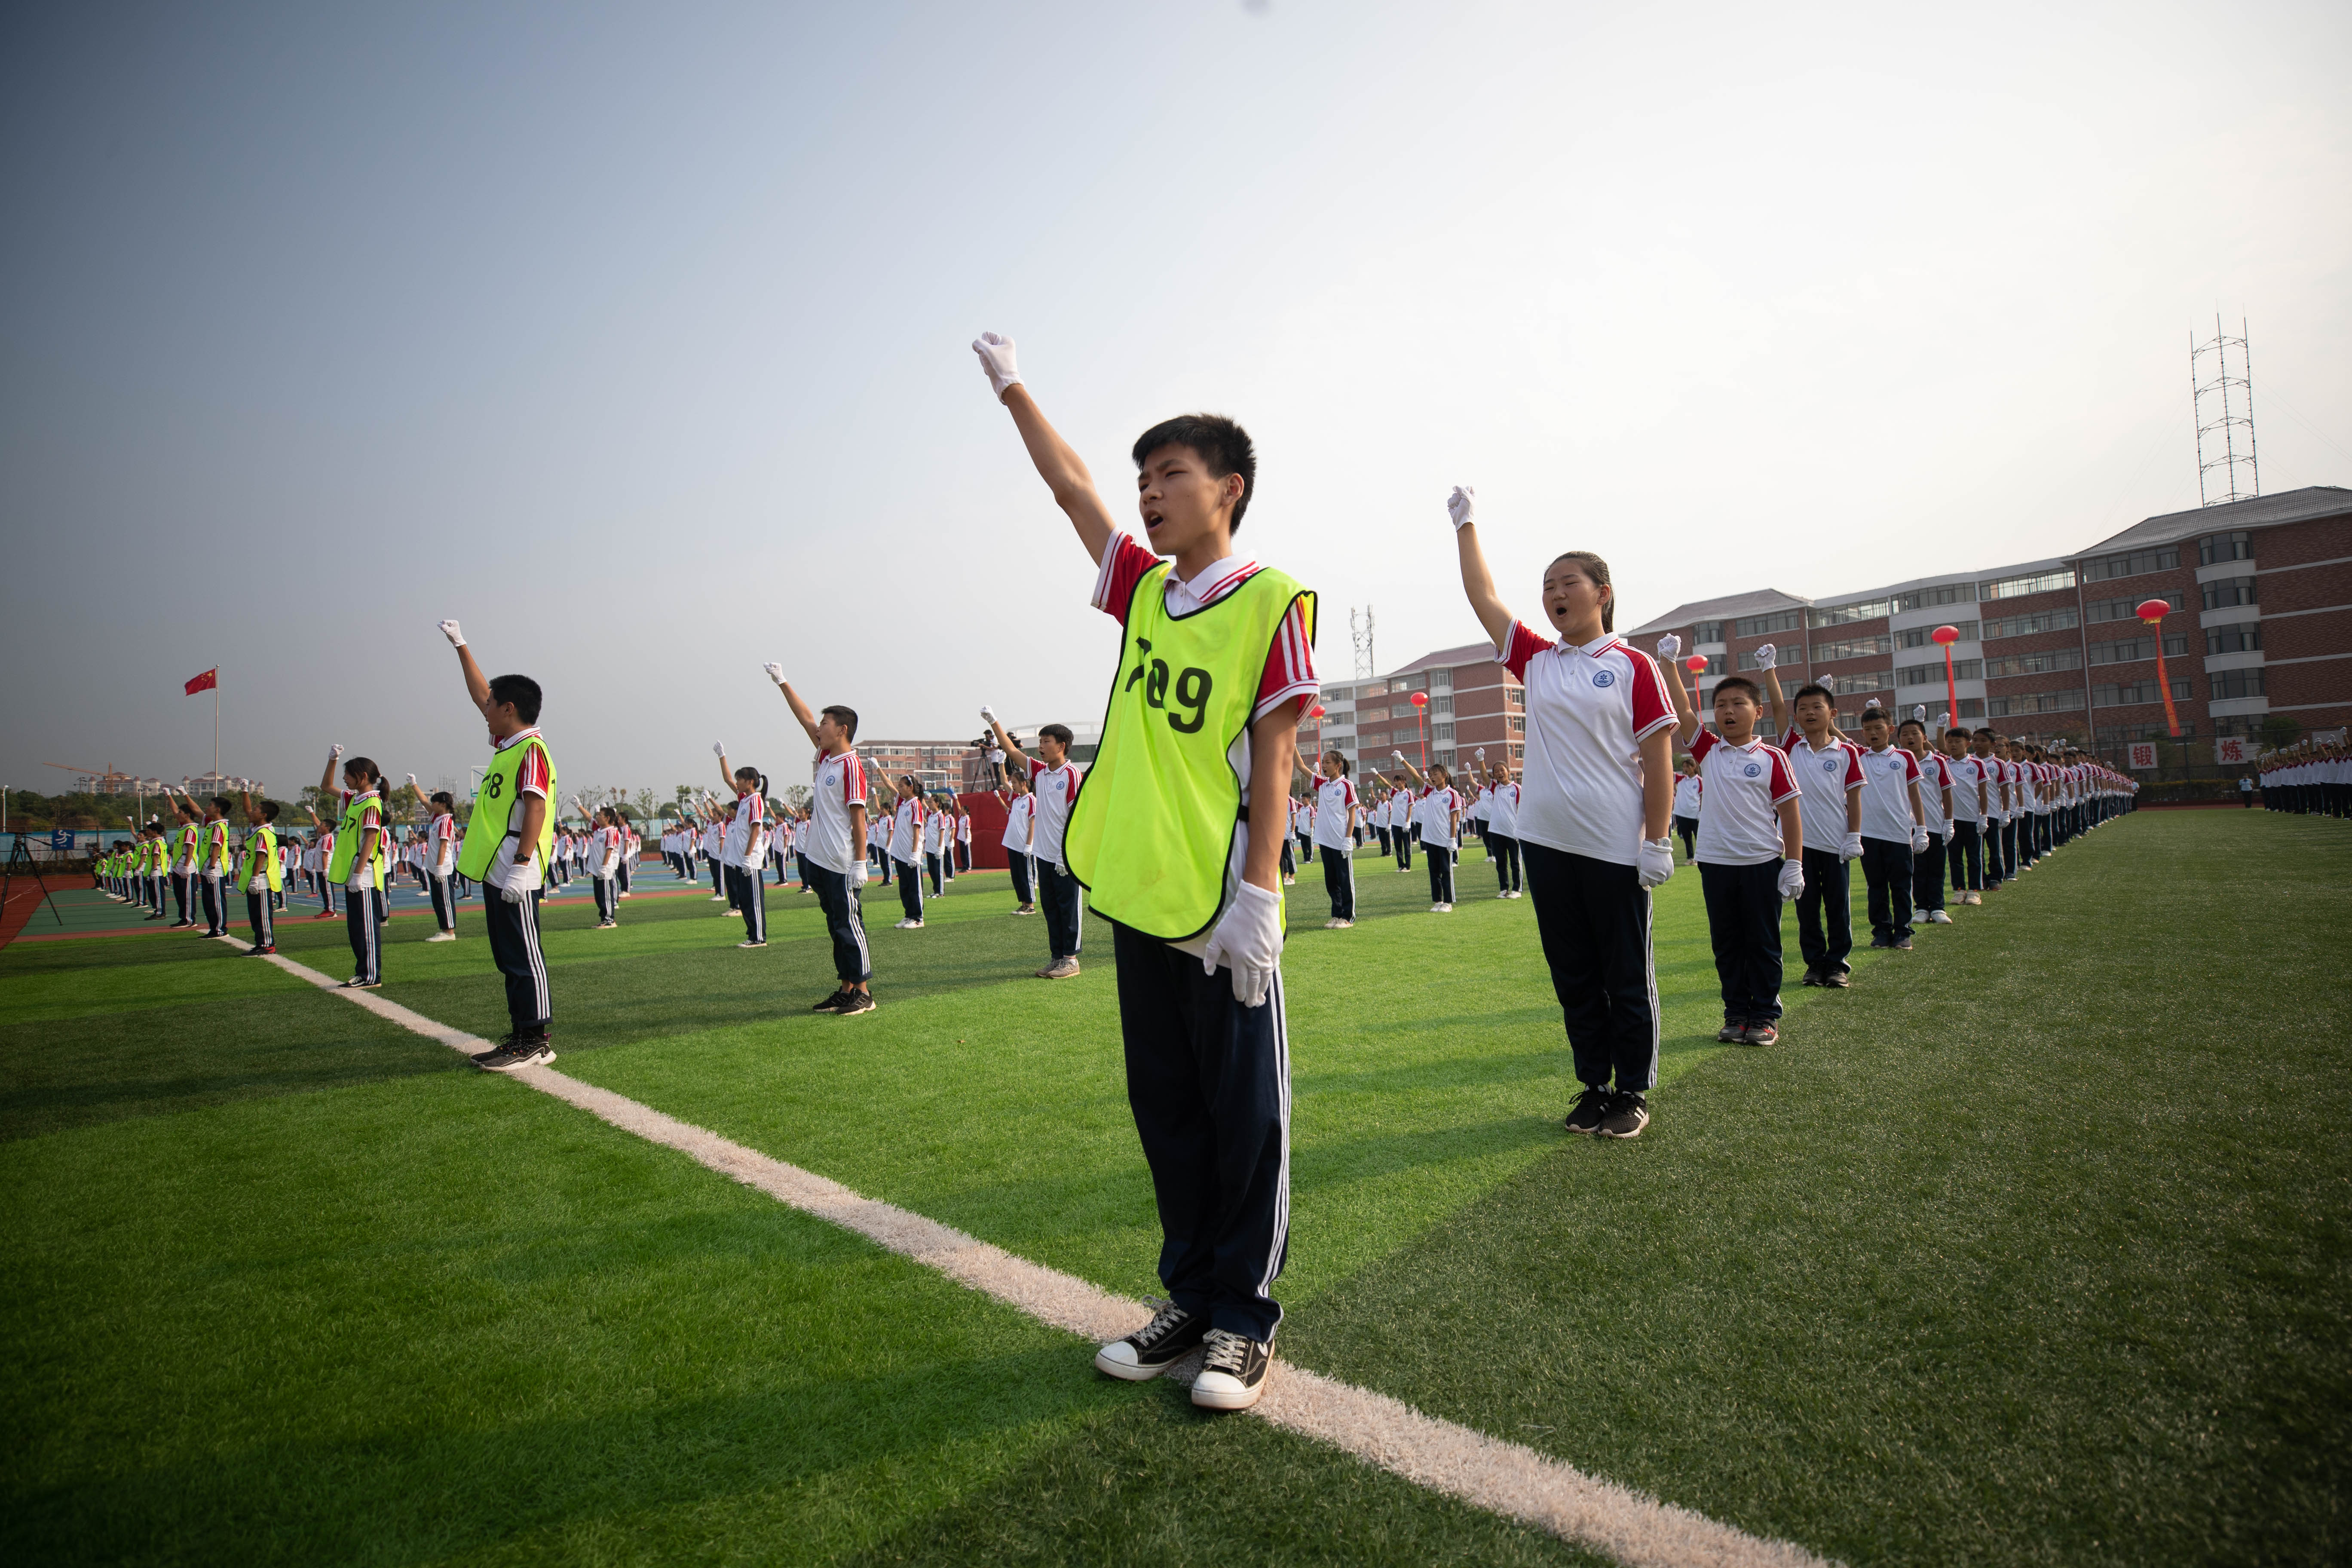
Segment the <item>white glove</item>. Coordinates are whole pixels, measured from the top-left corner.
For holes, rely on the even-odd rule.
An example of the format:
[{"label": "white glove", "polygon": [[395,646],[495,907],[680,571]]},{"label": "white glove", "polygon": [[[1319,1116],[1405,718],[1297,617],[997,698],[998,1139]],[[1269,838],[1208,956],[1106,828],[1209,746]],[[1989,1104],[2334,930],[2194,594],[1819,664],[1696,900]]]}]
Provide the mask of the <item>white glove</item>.
[{"label": "white glove", "polygon": [[1637,863],[1637,874],[1640,884],[1645,889],[1654,889],[1665,883],[1673,875],[1675,865],[1671,838],[1663,838],[1656,840],[1643,840],[1641,845]]},{"label": "white glove", "polygon": [[405,775],[405,779],[409,787],[415,789],[419,788],[416,777],[413,773]]},{"label": "white glove", "polygon": [[1835,677],[1832,674],[1825,673],[1820,678],[1818,682],[1822,688],[1825,692],[1834,694],[1835,689]]},{"label": "white glove", "polygon": [[992,390],[1001,402],[1011,386],[1023,381],[1017,368],[1013,340],[985,331],[971,345],[990,379]]},{"label": "white glove", "polygon": [[714,742],[712,749],[715,755],[723,759],[725,755],[725,749],[722,742]]},{"label": "white glove", "polygon": [[539,859],[535,855],[511,868],[506,881],[499,890],[506,902],[521,903],[527,900],[530,894],[542,887],[542,879]]},{"label": "white glove", "polygon": [[1213,974],[1220,966],[1231,968],[1234,996],[1247,1008],[1264,1005],[1277,970],[1284,940],[1281,900],[1278,895],[1244,881],[1213,931],[1202,954],[1204,972]]},{"label": "white glove", "polygon": [[997,723],[997,719],[992,707],[986,704],[982,704],[980,709],[980,712],[984,721],[993,725]]},{"label": "white glove", "polygon": [[[1401,764],[1405,759],[1401,750],[1393,750],[1392,758]],[[340,747],[337,753],[340,754]]]},{"label": "white glove", "polygon": [[1847,834],[1843,840],[1840,853],[1843,859],[1849,861],[1859,858],[1863,854],[1862,837],[1858,831]]},{"label": "white glove", "polygon": [[1676,634],[1668,634],[1660,637],[1656,645],[1656,651],[1659,658],[1671,662],[1680,654],[1683,640]]},{"label": "white glove", "polygon": [[1778,880],[1778,889],[1781,898],[1790,900],[1800,897],[1804,890],[1805,879],[1801,861],[1785,860]]},{"label": "white glove", "polygon": [[1769,642],[1759,646],[1754,651],[1755,668],[1769,669],[1774,668],[1777,660],[1777,646]]},{"label": "white glove", "polygon": [[860,858],[853,866],[847,873],[849,886],[854,889],[863,889],[867,883],[869,873],[870,862],[865,858]]},{"label": "white glove", "polygon": [[1475,521],[1475,488],[1458,485],[1454,489],[1447,503],[1449,518],[1456,531]]},{"label": "white glove", "polygon": [[1486,754],[1485,747],[1477,747],[1474,754],[1475,759],[1483,762]]},{"label": "white glove", "polygon": [[1912,835],[1912,847],[1915,854],[1924,854],[1927,848],[1927,829],[1922,825],[1915,825]]},{"label": "white glove", "polygon": [[773,683],[781,687],[784,682],[783,669],[780,662],[767,662],[761,667]]},{"label": "white glove", "polygon": [[1939,715],[1937,721],[1938,729],[1948,729],[1953,721],[1953,715],[1948,710]]},{"label": "white glove", "polygon": [[438,623],[440,629],[453,647],[466,646],[466,640],[462,634],[458,621],[452,619],[445,619]]},{"label": "white glove", "polygon": [[344,747],[340,743],[335,743],[331,746],[331,759],[339,760],[344,754]]}]

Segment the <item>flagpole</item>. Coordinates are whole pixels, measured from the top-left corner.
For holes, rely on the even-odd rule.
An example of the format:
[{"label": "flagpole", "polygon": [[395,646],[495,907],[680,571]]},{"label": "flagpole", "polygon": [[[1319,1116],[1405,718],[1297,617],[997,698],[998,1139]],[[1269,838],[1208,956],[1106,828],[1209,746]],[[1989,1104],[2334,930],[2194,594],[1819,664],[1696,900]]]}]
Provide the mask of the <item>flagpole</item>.
[{"label": "flagpole", "polygon": [[213,689],[215,690],[215,774],[216,790],[221,787],[218,782],[220,777],[219,762],[219,700],[218,667],[215,667]]}]

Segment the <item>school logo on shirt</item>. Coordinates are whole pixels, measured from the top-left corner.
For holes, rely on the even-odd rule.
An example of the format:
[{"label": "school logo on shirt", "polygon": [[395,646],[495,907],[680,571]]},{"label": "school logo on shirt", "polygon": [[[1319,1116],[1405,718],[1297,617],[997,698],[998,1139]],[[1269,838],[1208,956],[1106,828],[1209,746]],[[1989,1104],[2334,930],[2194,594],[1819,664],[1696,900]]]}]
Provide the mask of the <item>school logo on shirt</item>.
[{"label": "school logo on shirt", "polygon": [[1754,763],[1748,763],[1743,769],[1744,776],[1751,779],[1760,776],[1762,770],[1760,764]]},{"label": "school logo on shirt", "polygon": [[1820,760],[1821,769],[1826,773],[1833,772],[1838,764],[1835,756],[1825,756]]},{"label": "school logo on shirt", "polygon": [[1613,684],[1614,678],[1613,671],[1603,669],[1595,673],[1591,684],[1597,689],[1605,689]]}]

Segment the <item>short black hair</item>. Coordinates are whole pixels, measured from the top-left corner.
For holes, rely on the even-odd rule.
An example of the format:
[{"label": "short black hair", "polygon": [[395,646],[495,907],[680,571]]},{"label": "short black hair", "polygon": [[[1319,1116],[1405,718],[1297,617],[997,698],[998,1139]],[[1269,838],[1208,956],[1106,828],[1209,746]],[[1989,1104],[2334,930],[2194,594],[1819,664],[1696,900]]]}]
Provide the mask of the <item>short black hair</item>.
[{"label": "short black hair", "polygon": [[832,717],[844,731],[845,738],[854,742],[858,729],[858,716],[854,710],[845,705],[835,704],[824,707],[821,711],[822,715]]},{"label": "short black hair", "polygon": [[262,822],[267,823],[274,822],[279,814],[280,807],[278,802],[264,799],[257,808]]},{"label": "short black hair", "polygon": [[1244,489],[1232,509],[1231,531],[1237,533],[1255,490],[1255,459],[1254,446],[1245,430],[1231,418],[1217,414],[1183,415],[1159,423],[1143,433],[1135,442],[1131,456],[1139,471],[1152,451],[1170,445],[1185,447],[1198,455],[1213,477],[1220,479],[1238,472],[1244,480]]},{"label": "short black hair", "polygon": [[1066,748],[1074,743],[1074,733],[1067,726],[1056,722],[1042,725],[1037,732],[1040,740],[1051,738]]},{"label": "short black hair", "polygon": [[1881,707],[1874,705],[1865,710],[1861,715],[1859,722],[1867,723],[1874,720],[1881,722],[1892,723],[1891,716]]},{"label": "short black hair", "polygon": [[518,717],[524,724],[535,724],[539,719],[542,701],[541,689],[533,679],[519,674],[505,674],[491,679],[488,685],[493,703],[511,703]]},{"label": "short black hair", "polygon": [[1734,674],[1723,677],[1715,687],[1714,696],[1718,699],[1726,689],[1743,689],[1748,692],[1752,702],[1761,705],[1761,689],[1758,683],[1748,678]]},{"label": "short black hair", "polygon": [[1790,700],[1791,708],[1809,696],[1818,696],[1834,708],[1834,697],[1827,688],[1817,682],[1810,682],[1799,688]]},{"label": "short black hair", "polygon": [[212,804],[225,817],[233,807],[234,804],[228,796],[216,795],[212,799]]}]

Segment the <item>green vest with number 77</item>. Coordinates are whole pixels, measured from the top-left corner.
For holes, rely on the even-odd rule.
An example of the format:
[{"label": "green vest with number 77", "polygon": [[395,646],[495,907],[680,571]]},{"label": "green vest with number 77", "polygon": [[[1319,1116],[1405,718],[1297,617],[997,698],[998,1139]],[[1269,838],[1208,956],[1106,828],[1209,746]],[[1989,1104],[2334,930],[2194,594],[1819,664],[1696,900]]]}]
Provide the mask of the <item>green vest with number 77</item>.
[{"label": "green vest with number 77", "polygon": [[1249,725],[1266,658],[1293,603],[1300,604],[1308,644],[1314,637],[1316,596],[1286,574],[1264,567],[1222,598],[1180,616],[1168,613],[1164,589],[1170,565],[1164,561],[1142,575],[1129,601],[1120,664],[1110,694],[1097,758],[1082,782],[1065,835],[1066,861],[1097,913],[1163,940],[1186,941],[1208,930],[1223,909],[1225,873],[1240,823],[1241,788],[1228,754]]},{"label": "green vest with number 77", "polygon": [[517,782],[525,755],[535,748],[545,760],[549,807],[543,817],[537,849],[543,860],[553,841],[557,777],[555,764],[543,742],[536,736],[496,751],[482,781],[461,847],[457,871],[470,881],[481,881],[494,860],[500,844],[509,837],[520,835],[520,825],[509,826],[518,797]]}]

